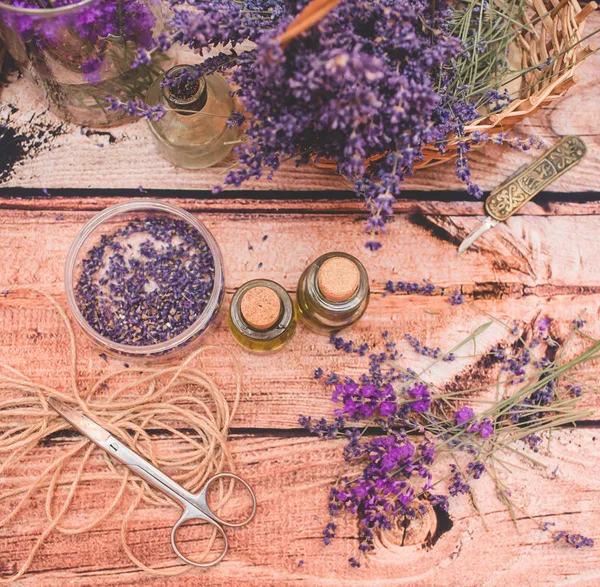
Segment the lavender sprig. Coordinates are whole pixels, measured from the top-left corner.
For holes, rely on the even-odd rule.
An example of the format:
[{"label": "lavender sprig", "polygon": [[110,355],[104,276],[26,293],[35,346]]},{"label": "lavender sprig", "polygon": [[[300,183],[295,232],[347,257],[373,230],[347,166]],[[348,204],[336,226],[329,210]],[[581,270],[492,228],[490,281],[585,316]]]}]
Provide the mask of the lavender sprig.
[{"label": "lavender sprig", "polygon": [[[521,454],[537,465],[534,458],[520,450],[518,446],[538,446],[543,432],[555,427],[576,422],[590,414],[576,408],[576,398],[584,392],[581,386],[559,385],[559,378],[570,374],[578,365],[600,358],[600,341],[596,341],[586,350],[573,359],[562,364],[548,357],[557,356],[555,342],[551,336],[552,320],[543,317],[536,323],[525,347],[520,343],[524,340],[517,334],[517,344],[485,352],[487,369],[508,373],[505,380],[492,380],[476,388],[448,389],[424,381],[423,377],[444,353],[438,352],[431,366],[419,373],[401,365],[397,347],[386,331],[383,336],[384,350],[369,349],[369,370],[357,379],[332,374],[323,382],[333,387],[331,398],[335,405],[333,421],[300,416],[300,424],[323,439],[345,438],[344,460],[363,466],[359,476],[341,477],[330,492],[329,511],[334,519],[344,510],[357,518],[360,552],[372,551],[375,534],[391,529],[397,519],[408,516],[418,503],[428,501],[432,506],[448,508],[452,499],[462,494],[473,494],[473,483],[488,472],[498,487],[498,495],[512,513],[515,508],[510,501],[510,492],[496,476],[495,466],[502,451]],[[580,535],[563,532],[554,537],[579,548],[594,542]],[[505,385],[505,394],[495,403],[472,394]],[[454,354],[481,335],[493,322],[481,327],[449,351]],[[336,348],[353,354],[359,346],[335,336],[331,341]],[[335,532],[335,522],[327,527],[326,544],[331,541]],[[450,469],[442,467],[442,462],[451,457]],[[323,369],[317,369],[314,376],[323,380]],[[447,487],[448,495],[440,493],[439,485]],[[475,407],[480,400],[485,409]]]}]

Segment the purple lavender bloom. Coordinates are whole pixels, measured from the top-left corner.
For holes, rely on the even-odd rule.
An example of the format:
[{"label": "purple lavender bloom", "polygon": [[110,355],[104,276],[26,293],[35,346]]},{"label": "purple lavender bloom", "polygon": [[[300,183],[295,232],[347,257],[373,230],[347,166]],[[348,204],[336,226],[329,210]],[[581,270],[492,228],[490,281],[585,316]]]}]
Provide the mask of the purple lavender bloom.
[{"label": "purple lavender bloom", "polygon": [[480,425],[479,431],[482,437],[482,438],[486,439],[493,435],[494,429],[491,421],[488,417],[487,419],[483,420]]},{"label": "purple lavender bloom", "polygon": [[471,407],[464,406],[459,410],[454,412],[455,420],[458,425],[464,424],[466,422],[474,418],[474,413]]},{"label": "purple lavender bloom", "polygon": [[100,81],[102,77],[101,74],[101,69],[103,62],[99,57],[93,56],[88,60],[82,63],[82,72],[85,78],[88,83],[95,83]]},{"label": "purple lavender bloom", "polygon": [[135,57],[131,65],[132,68],[137,68],[143,65],[147,66],[151,66],[151,57],[148,51],[141,47],[137,49]]},{"label": "purple lavender bloom", "polygon": [[583,391],[581,386],[577,385],[573,385],[569,386],[569,388],[570,393],[575,397],[579,397],[581,396]]},{"label": "purple lavender bloom", "polygon": [[[364,247],[371,251],[376,251],[380,249],[382,245],[379,241],[370,240],[365,243]],[[360,566],[360,564],[357,565]]]},{"label": "purple lavender bloom", "polygon": [[563,541],[573,546],[578,549],[584,547],[594,547],[594,540],[586,537],[580,534],[571,534],[565,531],[558,531],[554,537],[556,541]]},{"label": "purple lavender bloom", "polygon": [[448,298],[448,302],[452,305],[461,305],[464,303],[464,299],[461,293],[457,290],[455,290],[453,294]]},{"label": "purple lavender bloom", "polygon": [[122,102],[116,98],[108,97],[106,99],[108,106],[108,110],[114,111],[121,110],[130,116],[142,117],[149,120],[156,122],[162,118],[166,113],[166,109],[161,103],[153,106],[145,104],[146,103],[139,99]]},{"label": "purple lavender bloom", "polygon": [[412,410],[418,413],[424,413],[430,408],[431,402],[431,395],[426,385],[422,383],[415,383],[408,391],[409,396],[418,400],[409,404]]},{"label": "purple lavender bloom", "polygon": [[469,492],[471,488],[469,484],[464,481],[463,475],[456,465],[452,464],[450,467],[453,474],[451,478],[452,482],[448,488],[449,494],[454,497],[460,494],[470,493]]},{"label": "purple lavender bloom", "polygon": [[470,462],[467,467],[467,474],[472,475],[473,479],[478,480],[482,475],[485,471],[485,467],[483,463],[479,461]]},{"label": "purple lavender bloom", "polygon": [[331,542],[331,541],[335,536],[336,528],[336,524],[333,522],[329,522],[325,527],[323,531],[323,542],[327,547]]},{"label": "purple lavender bloom", "polygon": [[427,280],[423,280],[423,284],[412,282],[408,282],[400,281],[396,282],[388,280],[384,288],[384,295],[388,293],[396,293],[403,292],[408,294],[429,295],[436,291],[436,286]]},{"label": "purple lavender bloom", "polygon": [[[422,345],[422,343],[415,337],[407,333],[405,337],[415,352],[421,355],[436,359],[441,356],[441,350],[439,347],[431,348],[426,345]],[[450,361],[455,360],[451,357],[447,359],[445,357],[444,360],[448,360]]]}]

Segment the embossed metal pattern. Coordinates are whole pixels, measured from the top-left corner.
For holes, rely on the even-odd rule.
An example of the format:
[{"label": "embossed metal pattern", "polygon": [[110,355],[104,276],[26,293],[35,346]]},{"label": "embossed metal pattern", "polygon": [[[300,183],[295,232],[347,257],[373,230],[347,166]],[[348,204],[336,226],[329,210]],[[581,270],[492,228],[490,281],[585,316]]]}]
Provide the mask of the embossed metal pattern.
[{"label": "embossed metal pattern", "polygon": [[586,155],[586,147],[583,141],[577,136],[567,136],[561,140],[541,157],[523,171],[497,188],[490,194],[485,203],[486,213],[497,221],[504,221],[518,211],[522,205],[530,200],[557,178],[577,164]]}]

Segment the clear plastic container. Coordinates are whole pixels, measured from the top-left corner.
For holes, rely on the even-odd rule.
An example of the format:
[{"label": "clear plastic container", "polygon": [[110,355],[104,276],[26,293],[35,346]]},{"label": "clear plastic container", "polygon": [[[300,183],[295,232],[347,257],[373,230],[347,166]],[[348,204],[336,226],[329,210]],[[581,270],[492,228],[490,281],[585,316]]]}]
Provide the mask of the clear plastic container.
[{"label": "clear plastic container", "polygon": [[[68,253],[65,268],[65,285],[68,305],[77,323],[93,342],[109,353],[140,360],[180,357],[184,352],[189,352],[192,344],[204,333],[214,320],[220,308],[224,292],[224,277],[221,252],[216,241],[208,229],[191,214],[177,207],[161,201],[148,199],[131,201],[109,207],[91,219],[81,230],[72,244]],[[186,222],[185,226],[198,233],[206,243],[213,259],[214,265],[213,285],[205,306],[194,323],[178,334],[162,342],[138,345],[116,342],[98,332],[89,323],[78,305],[76,293],[77,284],[82,274],[83,262],[93,248],[99,245],[103,235],[113,235],[117,230],[125,228],[132,222],[158,217]]]}]

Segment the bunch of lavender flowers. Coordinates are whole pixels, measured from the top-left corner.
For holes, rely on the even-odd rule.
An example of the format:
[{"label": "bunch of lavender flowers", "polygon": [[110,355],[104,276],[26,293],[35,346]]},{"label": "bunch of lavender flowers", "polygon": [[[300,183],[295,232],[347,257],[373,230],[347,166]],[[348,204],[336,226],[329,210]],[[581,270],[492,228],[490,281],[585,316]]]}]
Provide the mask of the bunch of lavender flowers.
[{"label": "bunch of lavender flowers", "polygon": [[[360,551],[372,551],[376,534],[391,529],[401,520],[414,518],[414,509],[428,502],[432,506],[448,510],[452,499],[462,494],[473,494],[474,482],[488,473],[498,487],[498,494],[513,513],[506,488],[495,475],[497,460],[504,450],[531,458],[522,450],[543,432],[560,425],[571,424],[588,416],[588,412],[576,409],[576,401],[583,391],[580,385],[573,394],[573,371],[577,365],[600,358],[600,341],[595,341],[586,351],[562,365],[558,360],[559,348],[550,335],[551,321],[546,317],[530,327],[529,335],[507,328],[514,340],[501,347],[495,347],[484,353],[490,381],[475,389],[458,389],[454,386],[434,385],[423,378],[441,358],[436,358],[427,369],[412,369],[405,364],[408,358],[400,354],[400,344],[391,340],[387,332],[383,334],[383,349],[368,349],[369,369],[356,380],[333,373],[326,375],[320,367],[314,375],[332,389],[333,420],[300,415],[300,425],[324,439],[344,438],[346,442],[343,451],[344,461],[359,467],[360,473],[341,477],[330,491],[329,510],[332,517],[324,535],[328,544],[335,536],[336,518],[344,511],[357,518]],[[448,352],[458,358],[465,345],[474,343],[493,323],[488,321]],[[359,356],[357,343],[346,343],[338,336],[330,340],[336,349]],[[500,385],[504,391],[496,401],[478,400],[479,394]],[[569,379],[569,386],[559,391],[560,377]],[[586,539],[567,543],[588,546],[594,542]],[[419,352],[413,345],[405,345],[408,352]]]},{"label": "bunch of lavender flowers", "polygon": [[[434,12],[428,0],[379,0],[368,3],[346,0],[324,18],[322,22],[282,49],[277,38],[289,23],[290,17],[282,18],[278,26],[257,38],[255,51],[239,60],[232,77],[239,89],[239,95],[251,117],[247,126],[248,141],[238,148],[240,167],[230,172],[224,183],[235,185],[277,170],[283,160],[295,158],[300,165],[321,157],[337,162],[337,171],[352,184],[356,193],[363,196],[371,216],[366,228],[370,232],[385,231],[385,219],[391,215],[404,178],[422,157],[422,146],[444,139],[451,125],[442,128],[436,123],[442,98],[433,88],[432,75],[440,66],[461,50],[459,41],[446,33],[440,24],[448,15],[442,2]],[[294,12],[302,8],[305,2],[299,2]]]},{"label": "bunch of lavender flowers", "polygon": [[[172,42],[184,44],[201,54],[208,48],[222,51],[195,68],[198,75],[229,71],[246,112],[246,143],[236,148],[240,164],[228,174],[224,184],[238,186],[252,178],[271,177],[284,160],[295,159],[298,165],[321,159],[334,160],[338,171],[365,201],[370,217],[365,228],[371,237],[365,245],[373,251],[382,246],[376,237],[385,231],[385,222],[391,215],[404,178],[412,173],[414,164],[423,159],[422,147],[433,144],[443,153],[449,137],[462,137],[465,124],[477,118],[476,100],[449,83],[447,71],[466,56],[471,48],[458,38],[455,13],[463,7],[425,0],[344,0],[311,29],[282,48],[278,39],[297,13],[304,8],[308,0],[196,0],[185,3],[173,0]],[[460,144],[456,175],[465,183],[470,194],[480,198],[483,192],[472,182],[467,159],[468,141]],[[254,48],[238,51],[237,46],[244,40],[254,41]],[[511,141],[511,147],[529,148],[529,142]],[[244,117],[237,113],[231,124],[242,124]],[[473,9],[467,13],[472,21],[480,17]],[[491,140],[487,135],[480,135],[476,142]]]}]

